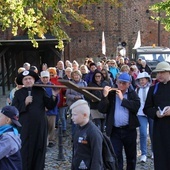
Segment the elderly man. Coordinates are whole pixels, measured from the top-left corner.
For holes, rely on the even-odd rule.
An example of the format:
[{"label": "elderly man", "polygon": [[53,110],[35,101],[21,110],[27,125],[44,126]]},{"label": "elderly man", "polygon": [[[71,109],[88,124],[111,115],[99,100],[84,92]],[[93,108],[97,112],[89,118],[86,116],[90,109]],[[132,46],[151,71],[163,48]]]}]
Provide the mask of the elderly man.
[{"label": "elderly man", "polygon": [[130,87],[131,81],[131,76],[127,73],[123,73],[121,74],[120,74],[117,80],[117,84],[118,88],[116,91],[110,91],[112,90],[110,86],[105,86],[103,93],[104,96],[99,103],[98,106],[99,111],[103,113],[106,113],[106,134],[111,137],[110,138],[114,149],[118,159],[119,170],[123,170],[123,147],[124,149],[126,154],[127,166],[126,170],[135,170],[136,164],[136,156],[137,152],[136,147],[137,132],[136,129],[139,125],[139,122],[137,117],[137,113],[140,106],[140,100],[138,96],[134,90]]},{"label": "elderly man", "polygon": [[157,170],[169,170],[170,168],[170,160],[170,130],[170,65],[166,62],[159,62],[161,63],[157,64],[156,69],[152,71],[156,73],[157,73],[156,77],[159,83],[155,84],[155,85],[150,87],[145,104],[144,108],[144,112],[146,115],[154,120],[153,131],[153,143],[154,163],[154,169]]},{"label": "elderly man", "polygon": [[56,106],[57,102],[57,97],[58,91],[53,91],[53,96],[49,97],[44,89],[40,87],[37,87],[33,86],[35,82],[39,79],[39,76],[34,72],[25,70],[18,75],[16,81],[19,85],[24,85],[24,87],[16,91],[15,94],[12,104],[14,106],[19,110],[19,120],[22,125],[22,126],[19,130],[21,137],[22,143],[21,154],[23,162],[23,170],[40,170],[44,169],[45,157],[46,150],[47,132],[47,120],[45,110],[45,108],[50,109],[54,108]]}]

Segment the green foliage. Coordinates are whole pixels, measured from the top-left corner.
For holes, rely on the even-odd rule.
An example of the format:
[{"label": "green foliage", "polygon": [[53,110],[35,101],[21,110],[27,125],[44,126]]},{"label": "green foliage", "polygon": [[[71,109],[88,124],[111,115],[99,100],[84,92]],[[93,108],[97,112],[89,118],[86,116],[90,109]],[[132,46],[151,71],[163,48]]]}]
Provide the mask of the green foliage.
[{"label": "green foliage", "polygon": [[164,27],[166,31],[170,32],[170,0],[165,0],[167,1],[163,1],[159,3],[157,3],[155,4],[150,7],[150,10],[154,12],[155,15],[151,17],[153,18],[151,19],[154,19],[161,22],[163,25],[164,23]]},{"label": "green foliage", "polygon": [[94,29],[92,25],[93,21],[87,19],[85,15],[78,13],[78,9],[86,5],[95,4],[99,3],[106,2],[110,3],[116,6],[120,6],[120,3],[118,3],[118,0],[0,0],[0,21],[2,25],[2,30],[4,31],[10,27],[14,36],[18,35],[18,29],[21,29],[27,31],[28,36],[32,43],[34,47],[38,48],[38,43],[36,42],[35,37],[36,36],[43,39],[45,34],[49,32],[54,36],[55,36],[59,43],[56,48],[63,49],[64,45],[63,44],[63,40],[71,40],[65,31],[64,32],[63,24],[69,26],[72,22],[68,19],[74,20],[78,22],[83,24],[86,29],[90,30]]}]

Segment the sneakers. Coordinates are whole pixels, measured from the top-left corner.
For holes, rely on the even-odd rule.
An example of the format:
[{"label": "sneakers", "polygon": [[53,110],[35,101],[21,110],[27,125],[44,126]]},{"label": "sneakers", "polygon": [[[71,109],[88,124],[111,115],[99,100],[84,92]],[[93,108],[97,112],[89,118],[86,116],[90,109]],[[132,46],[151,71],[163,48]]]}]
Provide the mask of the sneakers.
[{"label": "sneakers", "polygon": [[145,163],[147,159],[146,155],[142,155],[140,159],[140,163],[141,162]]}]

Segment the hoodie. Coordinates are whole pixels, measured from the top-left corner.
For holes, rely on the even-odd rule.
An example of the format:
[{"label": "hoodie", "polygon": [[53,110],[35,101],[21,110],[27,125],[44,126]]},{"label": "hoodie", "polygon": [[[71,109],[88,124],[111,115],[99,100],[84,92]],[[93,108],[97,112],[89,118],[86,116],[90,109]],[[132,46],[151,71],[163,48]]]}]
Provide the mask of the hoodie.
[{"label": "hoodie", "polygon": [[[104,79],[103,75],[99,70],[95,70],[94,74],[92,78],[92,82],[90,82],[88,86],[91,87],[102,87],[104,88],[105,86],[109,86],[109,83],[105,80]],[[89,92],[90,92],[94,95],[101,99],[103,96],[103,91],[101,90],[89,90]],[[97,109],[98,107],[98,103],[100,102],[94,102],[90,101],[90,109]],[[98,73],[100,73],[102,77],[100,84],[97,84],[96,80],[95,79],[95,75]]]},{"label": "hoodie", "polygon": [[13,130],[12,132],[11,130],[0,135],[0,169],[5,170],[22,170],[22,161],[20,152],[21,146],[21,140],[19,134],[14,134]]},{"label": "hoodie", "polygon": [[[140,107],[137,114],[141,116],[146,116],[143,112],[143,110],[145,103],[148,91],[152,83],[152,80],[150,76],[147,72],[141,72],[143,73],[139,73],[135,81],[135,82],[137,86],[136,91],[140,99],[141,106]],[[146,78],[148,79],[148,83],[144,86],[141,86],[139,80],[142,78]]]}]

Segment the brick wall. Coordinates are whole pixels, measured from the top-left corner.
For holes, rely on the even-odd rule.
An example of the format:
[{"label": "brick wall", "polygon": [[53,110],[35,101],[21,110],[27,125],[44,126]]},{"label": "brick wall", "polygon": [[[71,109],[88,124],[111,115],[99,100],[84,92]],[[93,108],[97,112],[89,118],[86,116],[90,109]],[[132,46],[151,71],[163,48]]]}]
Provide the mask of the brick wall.
[{"label": "brick wall", "polygon": [[[71,43],[70,41],[69,46],[66,50],[69,48],[69,53],[64,57],[72,59],[71,61],[75,59],[80,62],[82,62],[86,56],[93,57],[98,61],[103,56],[101,48],[102,30],[106,31],[105,32],[106,46],[106,50],[107,56],[112,57],[116,57],[116,51],[119,40],[127,42],[126,50],[129,57],[131,55],[131,51],[136,41],[138,29],[141,31],[141,35],[142,45],[150,45],[158,43],[158,23],[150,19],[151,13],[148,9],[149,9],[149,5],[158,2],[161,0],[141,0],[143,1],[135,0],[122,1],[124,5],[120,8],[117,8],[106,3],[101,5],[96,5],[85,7],[81,9],[83,13],[87,15],[88,18],[94,20],[94,24],[95,30],[89,32],[83,29],[83,27],[75,23],[71,25],[72,26],[66,29],[71,38]],[[168,41],[169,43],[169,38],[170,34],[164,30],[163,26],[161,26],[160,37],[160,46],[169,46]]]},{"label": "brick wall", "polygon": [[[68,34],[71,38],[71,42],[66,46],[64,54],[65,59],[76,60],[81,63],[82,63],[87,56],[92,57],[97,61],[103,56],[101,48],[102,33],[103,29],[105,32],[106,48],[106,52],[108,57],[116,57],[116,52],[117,46],[119,41],[124,41],[127,43],[126,50],[129,57],[131,54],[131,50],[136,42],[137,34],[138,30],[141,30],[142,45],[150,45],[158,43],[158,24],[154,21],[150,19],[151,12],[148,11],[150,5],[157,2],[161,2],[161,0],[121,0],[123,4],[122,8],[117,8],[107,3],[104,3],[100,5],[93,5],[84,7],[79,10],[88,16],[86,18],[94,20],[93,26],[96,28],[92,31],[88,31],[83,28],[83,26],[77,23],[72,23],[70,27],[65,27]],[[169,46],[169,39],[170,33],[166,32],[161,25],[160,38],[160,44],[163,46]],[[11,34],[9,29],[5,32],[0,32],[0,39],[11,39]]]}]

